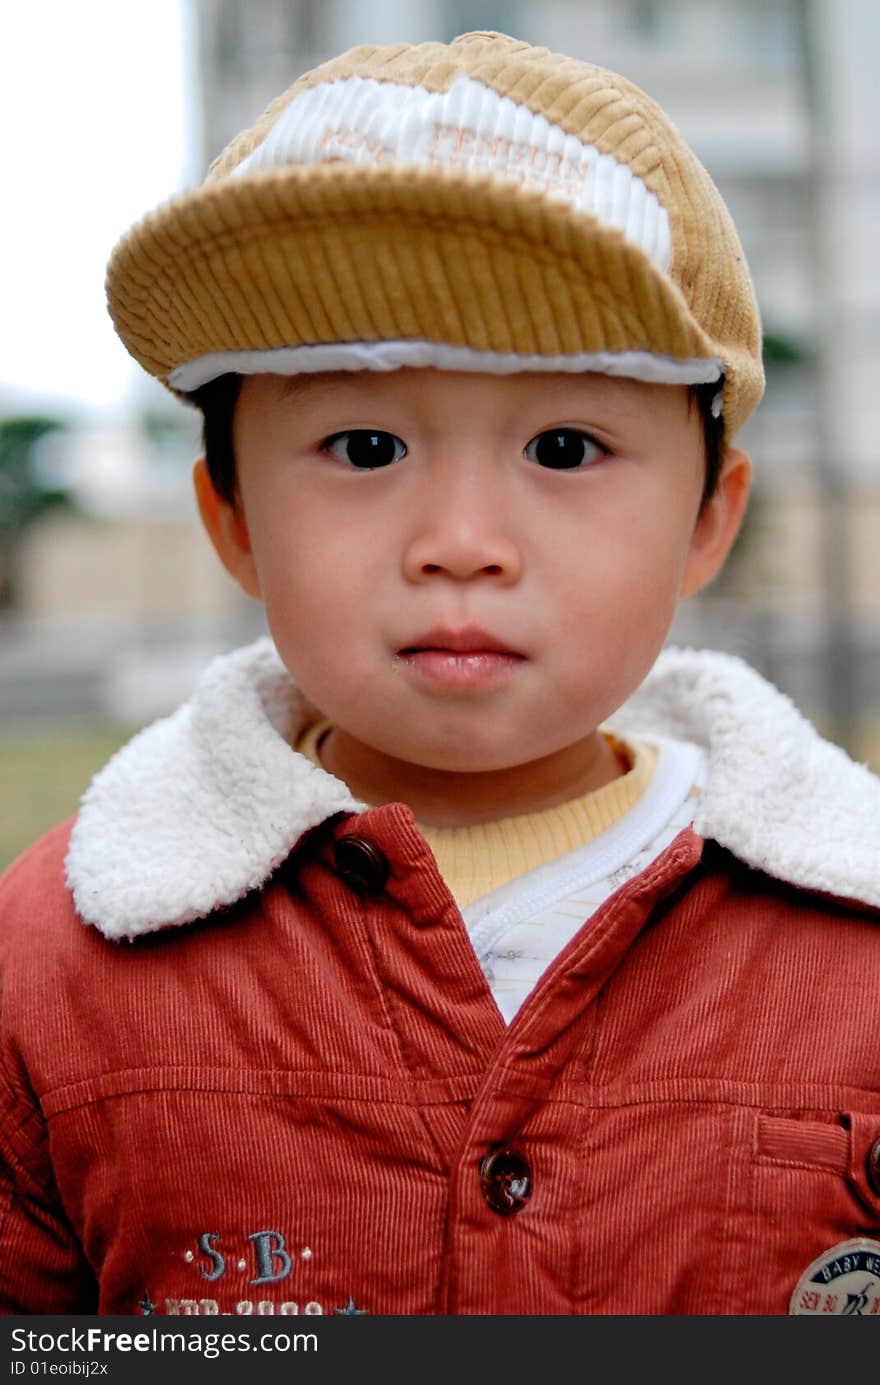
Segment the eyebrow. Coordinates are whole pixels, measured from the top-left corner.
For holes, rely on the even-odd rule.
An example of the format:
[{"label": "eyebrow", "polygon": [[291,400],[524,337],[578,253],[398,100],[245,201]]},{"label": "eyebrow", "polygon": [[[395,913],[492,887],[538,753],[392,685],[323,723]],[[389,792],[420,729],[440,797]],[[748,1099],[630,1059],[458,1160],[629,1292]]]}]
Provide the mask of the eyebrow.
[{"label": "eyebrow", "polygon": [[294,401],[303,393],[303,385],[305,381],[314,382],[320,391],[330,393],[337,391],[349,383],[349,378],[352,372],[344,371],[340,372],[319,372],[313,373],[305,372],[298,374],[275,377],[280,381],[279,397],[285,401]]}]

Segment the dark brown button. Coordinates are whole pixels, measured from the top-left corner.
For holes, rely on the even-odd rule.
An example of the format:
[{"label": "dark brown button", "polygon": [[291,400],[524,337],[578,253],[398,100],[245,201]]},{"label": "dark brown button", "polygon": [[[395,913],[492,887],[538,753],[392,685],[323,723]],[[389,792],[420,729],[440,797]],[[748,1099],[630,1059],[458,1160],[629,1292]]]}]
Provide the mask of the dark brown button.
[{"label": "dark brown button", "polygon": [[873,1191],[880,1196],[880,1136],[871,1146],[866,1159],[866,1169],[868,1181]]},{"label": "dark brown button", "polygon": [[334,856],[337,869],[341,877],[354,889],[360,893],[367,894],[379,893],[383,889],[389,874],[389,867],[385,855],[368,839],[348,834],[337,839],[334,846]]},{"label": "dark brown button", "polygon": [[530,1166],[523,1154],[513,1148],[502,1148],[490,1152],[482,1160],[480,1166],[480,1179],[484,1198],[491,1209],[501,1215],[511,1215],[521,1210],[530,1196],[532,1188],[532,1178]]}]

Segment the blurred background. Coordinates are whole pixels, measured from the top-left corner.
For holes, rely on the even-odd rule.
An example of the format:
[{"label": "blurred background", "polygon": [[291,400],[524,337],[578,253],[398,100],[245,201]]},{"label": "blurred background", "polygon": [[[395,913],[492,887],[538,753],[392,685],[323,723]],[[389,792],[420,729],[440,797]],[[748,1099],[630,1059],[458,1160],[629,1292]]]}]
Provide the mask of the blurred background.
[{"label": "blurred background", "polygon": [[262,615],[222,571],[198,525],[189,479],[199,435],[197,415],[135,367],[116,338],[104,310],[103,270],[114,241],[142,212],[202,177],[209,160],[300,72],[355,43],[445,39],[474,28],[500,30],[619,70],[643,87],[669,112],[719,184],[740,229],[764,314],[768,391],[740,439],[756,461],[756,487],[749,518],[725,573],[708,592],[683,604],[670,640],[739,652],[793,697],[825,733],[875,770],[880,769],[880,153],[880,7],[875,0],[553,0],[503,4],[474,0],[41,0],[2,9],[0,56],[6,199],[0,242],[0,869],[43,830],[73,811],[91,775],[124,739],[186,697],[207,658],[263,633]]}]

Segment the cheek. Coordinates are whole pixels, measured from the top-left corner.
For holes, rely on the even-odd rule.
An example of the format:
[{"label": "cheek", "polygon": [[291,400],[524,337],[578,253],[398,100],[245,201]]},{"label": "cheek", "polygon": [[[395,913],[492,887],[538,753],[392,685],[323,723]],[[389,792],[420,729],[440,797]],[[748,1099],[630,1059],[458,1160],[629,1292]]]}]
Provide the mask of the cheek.
[{"label": "cheek", "polygon": [[656,505],[608,507],[569,535],[569,544],[559,546],[551,588],[561,598],[556,605],[570,630],[617,623],[638,629],[645,620],[660,619],[674,610],[687,556],[690,527],[683,513],[658,501]]},{"label": "cheek", "polygon": [[326,506],[316,506],[291,486],[279,485],[260,493],[255,504],[246,508],[251,544],[266,609],[292,606],[291,613],[332,595],[335,584],[345,586],[348,551],[340,526]]},{"label": "cheek", "polygon": [[319,699],[323,686],[330,676],[338,680],[340,651],[344,651],[346,668],[356,674],[358,634],[364,630],[370,603],[368,599],[380,577],[373,569],[380,544],[363,541],[363,535],[327,508],[304,504],[301,497],[278,497],[263,504],[251,523],[251,539],[269,631],[290,674],[305,693]]},{"label": "cheek", "polygon": [[659,504],[652,510],[649,506],[615,510],[604,523],[586,524],[568,549],[579,556],[573,563],[561,559],[549,580],[559,655],[572,700],[580,696],[584,683],[602,682],[610,704],[605,715],[632,692],[652,665],[665,640],[676,610],[690,531],[685,517],[673,508]]}]

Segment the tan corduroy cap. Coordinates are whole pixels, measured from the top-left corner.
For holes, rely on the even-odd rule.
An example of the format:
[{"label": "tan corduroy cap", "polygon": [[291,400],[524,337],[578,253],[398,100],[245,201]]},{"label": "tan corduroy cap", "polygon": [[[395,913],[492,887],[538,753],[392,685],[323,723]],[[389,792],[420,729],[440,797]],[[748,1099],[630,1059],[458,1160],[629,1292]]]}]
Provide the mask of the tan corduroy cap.
[{"label": "tan corduroy cap", "polygon": [[125,235],[112,253],[107,278],[109,309],[125,346],[147,370],[182,395],[226,371],[279,373],[425,366],[474,371],[589,370],[672,383],[701,383],[724,378],[723,408],[728,436],[738,430],[764,390],[759,316],[744,255],[730,216],[710,177],[663,112],[638,88],[614,73],[496,33],[468,33],[450,43],[357,47],[302,76],[214,162],[203,185],[159,207]]}]

